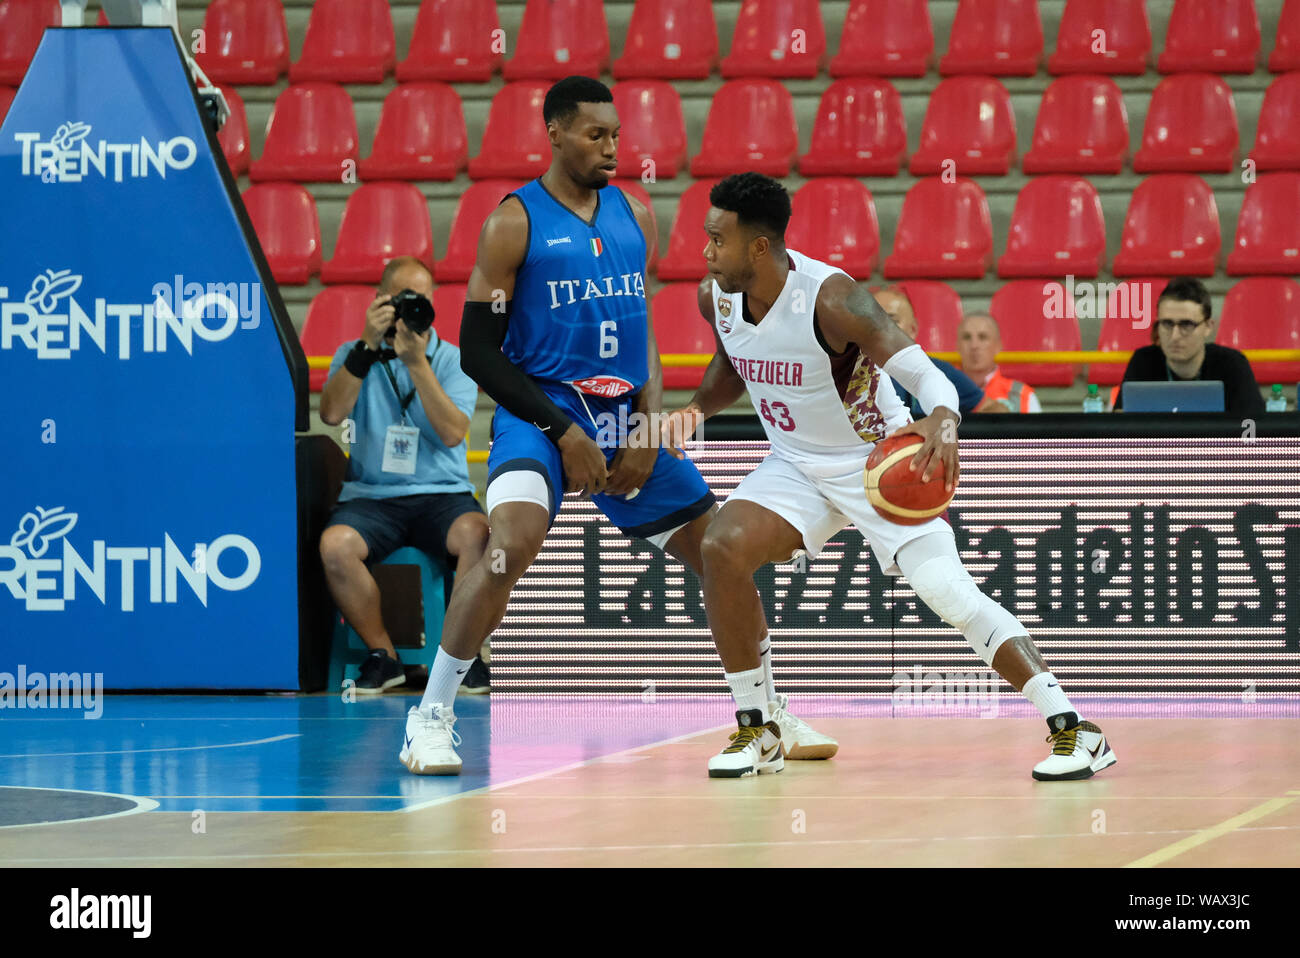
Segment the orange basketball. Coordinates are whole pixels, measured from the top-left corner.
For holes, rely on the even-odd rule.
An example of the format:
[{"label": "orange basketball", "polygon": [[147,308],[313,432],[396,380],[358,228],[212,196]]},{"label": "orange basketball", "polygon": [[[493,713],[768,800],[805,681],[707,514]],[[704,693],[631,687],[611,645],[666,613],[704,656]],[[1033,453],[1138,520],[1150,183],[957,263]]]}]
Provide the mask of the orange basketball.
[{"label": "orange basketball", "polygon": [[945,489],[945,468],[941,462],[928,483],[922,480],[922,471],[910,471],[910,461],[924,442],[920,435],[908,434],[878,442],[866,464],[864,483],[869,501],[880,515],[897,524],[918,525],[940,515],[947,509],[953,495]]}]

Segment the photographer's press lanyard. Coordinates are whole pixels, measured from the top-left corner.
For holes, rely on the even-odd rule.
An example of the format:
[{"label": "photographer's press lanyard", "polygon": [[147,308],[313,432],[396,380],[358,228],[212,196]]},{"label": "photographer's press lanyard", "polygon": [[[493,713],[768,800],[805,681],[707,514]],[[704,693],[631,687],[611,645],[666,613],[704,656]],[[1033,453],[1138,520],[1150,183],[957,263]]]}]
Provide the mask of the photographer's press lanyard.
[{"label": "photographer's press lanyard", "polygon": [[411,425],[407,425],[407,409],[418,391],[413,387],[403,400],[394,373],[385,359],[382,364],[400,405],[401,423],[389,425],[387,429],[381,471],[401,475],[414,475],[419,447],[419,430]]}]

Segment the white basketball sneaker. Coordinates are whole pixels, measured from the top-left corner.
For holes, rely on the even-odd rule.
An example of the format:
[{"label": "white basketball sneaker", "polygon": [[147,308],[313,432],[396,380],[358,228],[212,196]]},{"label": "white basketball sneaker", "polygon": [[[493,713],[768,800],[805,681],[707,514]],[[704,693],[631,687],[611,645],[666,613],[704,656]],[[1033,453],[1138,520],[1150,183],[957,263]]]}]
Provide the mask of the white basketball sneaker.
[{"label": "white basketball sneaker", "polygon": [[463,764],[453,747],[461,743],[461,738],[454,728],[456,719],[452,709],[438,704],[422,709],[414,706],[408,711],[404,744],[398,758],[412,773],[420,775],[459,775]]},{"label": "white basketball sneaker", "polygon": [[781,743],[781,729],[773,720],[762,724],[762,712],[757,709],[736,712],[739,729],[730,736],[731,743],[718,754],[710,758],[708,765],[708,777],[735,778],[783,771],[784,765]]},{"label": "white basketball sneaker", "polygon": [[1052,754],[1033,768],[1032,778],[1042,781],[1056,781],[1085,779],[1117,762],[1117,758],[1099,727],[1089,721],[1081,721],[1071,727],[1052,732],[1045,740],[1053,745]]},{"label": "white basketball sneaker", "polygon": [[837,754],[838,744],[836,740],[813,729],[803,721],[787,712],[788,696],[778,693],[776,701],[769,703],[769,710],[772,715],[772,720],[780,727],[784,758],[792,760],[805,760],[828,759]]}]

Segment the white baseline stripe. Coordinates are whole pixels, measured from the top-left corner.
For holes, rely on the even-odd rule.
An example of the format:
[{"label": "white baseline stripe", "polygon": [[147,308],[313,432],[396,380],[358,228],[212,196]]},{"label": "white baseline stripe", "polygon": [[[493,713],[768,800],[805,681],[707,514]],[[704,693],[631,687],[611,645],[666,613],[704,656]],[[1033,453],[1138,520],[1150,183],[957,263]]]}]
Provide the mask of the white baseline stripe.
[{"label": "white baseline stripe", "polygon": [[408,806],[399,811],[409,813],[444,804],[464,798],[522,784],[598,763],[619,756],[624,756],[685,740],[732,727],[732,722],[722,725],[708,728],[612,753],[573,763],[530,775],[449,795]]},{"label": "white baseline stripe", "polygon": [[120,754],[135,754],[161,752],[177,752],[241,747],[265,744],[301,737],[301,733],[292,733],[261,739],[242,742],[208,745],[177,747],[168,747],[86,752],[42,753],[23,753],[0,755],[0,759],[13,759],[107,755]]}]

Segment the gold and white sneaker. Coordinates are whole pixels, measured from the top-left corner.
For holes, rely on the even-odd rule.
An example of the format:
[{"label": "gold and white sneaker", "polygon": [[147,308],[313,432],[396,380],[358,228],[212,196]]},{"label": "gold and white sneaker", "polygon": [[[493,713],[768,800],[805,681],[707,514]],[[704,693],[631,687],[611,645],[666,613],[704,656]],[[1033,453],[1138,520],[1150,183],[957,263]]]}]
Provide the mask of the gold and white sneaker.
[{"label": "gold and white sneaker", "polygon": [[708,777],[723,778],[738,778],[782,771],[784,766],[781,743],[781,729],[774,721],[762,722],[762,712],[757,709],[737,711],[738,730],[730,735],[731,743],[718,754],[710,758],[708,765]]},{"label": "gold and white sneaker", "polygon": [[791,760],[808,760],[829,759],[837,753],[839,743],[832,738],[813,729],[803,721],[787,711],[788,695],[777,694],[777,699],[769,704],[769,712],[780,729],[784,757]]},{"label": "gold and white sneaker", "polygon": [[1117,758],[1099,727],[1089,721],[1080,721],[1070,727],[1053,732],[1045,740],[1053,745],[1052,754],[1033,768],[1032,778],[1042,781],[1056,781],[1077,780],[1089,778],[1099,771],[1116,763]]},{"label": "gold and white sneaker", "polygon": [[460,745],[461,738],[454,728],[456,718],[452,710],[437,703],[424,709],[413,707],[409,709],[405,733],[404,745],[398,759],[413,773],[419,775],[460,775],[462,763],[453,746]]}]

